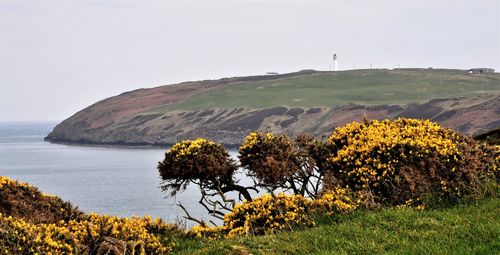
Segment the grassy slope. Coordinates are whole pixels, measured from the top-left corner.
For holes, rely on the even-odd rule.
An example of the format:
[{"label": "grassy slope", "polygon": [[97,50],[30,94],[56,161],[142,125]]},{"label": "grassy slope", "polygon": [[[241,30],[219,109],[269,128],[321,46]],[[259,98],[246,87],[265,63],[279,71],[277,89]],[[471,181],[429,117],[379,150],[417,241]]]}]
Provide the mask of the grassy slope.
[{"label": "grassy slope", "polygon": [[343,215],[336,218],[322,219],[317,227],[288,233],[283,233],[272,236],[249,237],[237,239],[206,242],[191,240],[181,242],[176,249],[178,254],[326,254],[379,254],[383,253],[396,254],[493,254],[500,249],[500,200],[496,198],[488,198],[476,203],[449,208],[420,211],[414,209],[402,208],[385,209],[377,212],[358,212],[351,215]]},{"label": "grassy slope", "polygon": [[400,71],[390,70],[362,70],[335,72],[323,72],[274,80],[241,82],[229,85],[217,90],[191,97],[185,100],[166,107],[161,107],[154,112],[163,112],[171,110],[183,110],[204,109],[218,107],[247,107],[256,108],[271,107],[281,105],[303,107],[330,106],[344,105],[348,103],[367,104],[389,104],[419,102],[435,98],[474,96],[484,94],[500,94],[500,74],[494,74],[483,76],[471,76],[460,70],[446,70],[404,69]]}]

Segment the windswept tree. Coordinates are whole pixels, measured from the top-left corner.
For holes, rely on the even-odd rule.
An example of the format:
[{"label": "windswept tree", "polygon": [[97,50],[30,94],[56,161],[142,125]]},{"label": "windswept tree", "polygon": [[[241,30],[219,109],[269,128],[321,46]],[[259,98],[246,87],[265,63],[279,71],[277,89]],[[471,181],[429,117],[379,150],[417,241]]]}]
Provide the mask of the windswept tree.
[{"label": "windswept tree", "polygon": [[284,135],[274,135],[270,133],[254,132],[245,138],[245,140],[239,149],[240,154],[239,158],[241,166],[248,170],[247,174],[255,180],[256,186],[272,192],[278,189],[287,191],[291,191],[295,194],[305,195],[316,197],[319,191],[321,175],[317,166],[315,158],[309,153],[316,152],[320,153],[324,151],[318,149],[321,144],[315,142],[313,137],[306,135],[301,135],[295,141]]},{"label": "windswept tree", "polygon": [[[199,186],[201,194],[200,204],[204,206],[214,217],[222,219],[224,215],[223,210],[231,210],[235,201],[227,198],[225,194],[229,192],[237,192],[240,196],[249,201],[252,201],[248,188],[238,185],[234,177],[237,167],[236,163],[230,157],[227,151],[221,144],[201,138],[194,140],[186,140],[178,143],[173,146],[166,152],[164,160],[158,163],[158,168],[162,181],[162,189],[174,196],[177,192],[185,190],[190,183]],[[199,220],[193,219],[186,211],[188,219],[197,221]],[[179,205],[184,209],[183,205]]]}]

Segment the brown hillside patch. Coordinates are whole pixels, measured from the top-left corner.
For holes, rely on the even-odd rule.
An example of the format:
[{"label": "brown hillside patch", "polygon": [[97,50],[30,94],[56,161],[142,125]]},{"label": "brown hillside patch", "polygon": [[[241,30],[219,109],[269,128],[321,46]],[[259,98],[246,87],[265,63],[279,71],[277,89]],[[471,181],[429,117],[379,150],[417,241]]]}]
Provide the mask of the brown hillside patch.
[{"label": "brown hillside patch", "polygon": [[43,223],[55,223],[61,220],[67,221],[73,219],[79,219],[83,217],[83,212],[74,207],[69,203],[64,201],[58,197],[41,193],[38,189],[27,184],[15,181],[3,176],[0,176],[0,213],[6,215],[22,218],[34,224]]}]

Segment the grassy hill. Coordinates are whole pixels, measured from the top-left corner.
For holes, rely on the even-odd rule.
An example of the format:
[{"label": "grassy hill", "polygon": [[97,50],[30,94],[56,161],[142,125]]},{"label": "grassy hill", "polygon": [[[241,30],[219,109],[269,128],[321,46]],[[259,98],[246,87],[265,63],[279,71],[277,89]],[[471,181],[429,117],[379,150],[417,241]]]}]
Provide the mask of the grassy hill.
[{"label": "grassy hill", "polygon": [[198,240],[181,240],[173,254],[302,254],[465,254],[496,254],[500,249],[500,200],[496,198],[488,198],[473,204],[466,204],[454,207],[420,211],[415,209],[405,208],[399,208],[385,209],[373,212],[359,212],[349,215],[343,215],[332,218],[325,218],[314,228],[268,236],[247,237],[206,242]]},{"label": "grassy hill", "polygon": [[306,71],[279,75],[265,75],[190,82],[131,91],[98,102],[82,110],[60,123],[46,139],[53,142],[123,146],[168,146],[180,140],[205,137],[227,145],[238,145],[247,133],[258,130],[266,130],[293,135],[306,132],[318,137],[328,135],[335,127],[354,120],[359,121],[366,117],[372,119],[380,119],[402,117],[429,119],[466,134],[482,133],[500,127],[500,74],[472,75],[463,70],[421,69],[404,69],[398,70],[372,69],[334,72]]},{"label": "grassy hill", "polygon": [[500,95],[500,74],[493,74],[485,76],[472,76],[461,70],[404,69],[400,70],[373,70],[369,69],[337,72],[318,72],[270,80],[264,80],[237,82],[209,92],[195,95],[179,102],[155,110],[154,112],[164,112],[172,110],[184,110],[205,109],[221,107],[238,107],[263,108],[277,106],[304,107],[338,106],[351,103],[364,105],[387,104],[397,104],[417,102],[438,98],[461,97],[469,97],[488,94]]}]

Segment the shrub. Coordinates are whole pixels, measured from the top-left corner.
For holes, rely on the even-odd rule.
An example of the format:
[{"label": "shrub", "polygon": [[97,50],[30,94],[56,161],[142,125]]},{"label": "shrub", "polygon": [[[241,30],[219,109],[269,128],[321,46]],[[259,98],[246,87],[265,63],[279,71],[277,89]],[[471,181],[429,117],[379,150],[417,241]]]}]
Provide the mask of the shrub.
[{"label": "shrub", "polygon": [[44,194],[28,184],[11,180],[7,177],[0,176],[0,254],[4,255],[11,254],[169,254],[173,248],[173,238],[185,235],[183,230],[172,224],[166,224],[162,220],[149,217],[142,217],[122,218],[111,216],[103,216],[94,214],[86,215],[58,197]]},{"label": "shrub", "polygon": [[173,196],[177,191],[185,189],[189,182],[199,182],[202,186],[217,190],[221,184],[232,183],[233,175],[237,168],[236,165],[222,145],[202,138],[194,140],[188,140],[180,142],[171,147],[169,151],[165,154],[165,159],[158,164],[158,169],[164,182],[163,189],[171,191]]},{"label": "shrub", "polygon": [[80,219],[85,216],[81,211],[69,203],[62,200],[58,197],[41,193],[37,188],[30,185],[29,184],[16,181],[4,176],[0,176],[0,213],[16,217],[22,218],[34,224],[41,223],[55,223],[61,220],[67,221],[73,219]]},{"label": "shrub", "polygon": [[302,150],[302,157],[307,158],[306,163],[309,165],[313,165],[317,170],[321,177],[328,170],[330,165],[328,159],[331,153],[331,148],[330,144],[320,140],[315,139],[314,137],[308,134],[301,134],[296,137],[296,143],[298,147]]},{"label": "shrub", "polygon": [[199,237],[205,237],[210,239],[224,237],[232,237],[251,234],[256,235],[272,234],[279,230],[291,230],[297,226],[311,226],[315,224],[309,214],[313,201],[300,195],[287,195],[280,192],[276,197],[269,194],[264,195],[252,201],[245,202],[234,207],[233,211],[227,213],[224,217],[224,225],[219,227],[210,227],[206,225],[195,226],[190,230]]},{"label": "shrub", "polygon": [[241,166],[248,170],[248,175],[255,179],[258,187],[263,187],[270,191],[278,189],[287,191],[290,190],[295,194],[304,195],[314,197],[318,194],[321,175],[316,164],[315,159],[310,152],[315,152],[318,146],[312,136],[304,135],[299,135],[295,141],[284,135],[277,136],[270,133],[254,132],[248,135],[239,149],[239,158]]},{"label": "shrub", "polygon": [[345,213],[353,211],[358,208],[360,202],[361,202],[359,194],[355,194],[347,189],[337,188],[332,190],[326,191],[318,198],[313,201],[313,209],[314,213],[324,213],[328,215],[332,215],[341,213]]},{"label": "shrub", "polygon": [[226,237],[229,230],[226,226],[215,226],[211,227],[206,224],[202,224],[202,225],[193,226],[190,231],[192,235],[193,235],[199,238],[203,238],[209,240],[219,239],[222,238]]},{"label": "shrub", "polygon": [[311,226],[315,224],[310,216],[309,212],[311,205],[311,200],[299,195],[288,195],[281,193],[274,197],[268,194],[260,197],[251,202],[247,202],[236,206],[232,211],[224,216],[224,224],[229,231],[227,235],[229,237],[240,235],[252,234],[257,235],[274,233],[278,230],[287,229],[292,230],[294,226],[300,225]]},{"label": "shrub", "polygon": [[73,239],[67,228],[61,227],[54,224],[40,224],[36,225],[22,219],[0,214],[0,254],[4,255],[21,254],[74,254],[79,251],[77,243]]},{"label": "shrub", "polygon": [[48,224],[33,224],[21,219],[0,214],[0,246],[4,250],[0,250],[0,254],[121,254],[168,254],[172,252],[174,243],[168,238],[182,233],[175,225],[167,224],[157,219],[153,220],[149,217],[140,218],[134,217],[129,219],[91,214],[87,220],[52,223]]},{"label": "shrub", "polygon": [[300,166],[296,161],[298,152],[289,138],[283,135],[277,136],[270,133],[262,133],[254,132],[246,137],[239,149],[239,158],[241,166],[249,169],[249,174],[255,177],[261,184],[271,188],[272,190],[282,186],[295,174],[300,171]]},{"label": "shrub", "polygon": [[462,197],[476,194],[485,178],[493,173],[498,166],[484,150],[483,146],[477,144],[471,139],[466,138],[451,130],[442,128],[438,125],[427,120],[403,119],[379,121],[375,120],[362,123],[354,122],[336,129],[327,141],[332,149],[330,159],[332,178],[324,185],[333,187],[338,186],[348,187],[355,191],[362,191],[371,193],[377,203],[397,205],[404,204],[408,201],[418,201],[430,194],[455,201]]},{"label": "shrub", "polygon": [[[234,161],[230,157],[228,153],[222,145],[202,138],[194,140],[188,140],[177,143],[171,149],[166,152],[164,160],[157,165],[163,182],[161,187],[165,191],[170,191],[170,195],[174,195],[181,190],[185,190],[188,184],[192,184],[196,185],[200,188],[201,194],[200,204],[215,218],[223,219],[224,211],[231,210],[236,200],[226,197],[226,193],[236,192],[246,200],[252,200],[248,188],[238,185],[238,181],[233,178],[237,167]],[[179,206],[186,212],[185,218],[196,222],[203,225],[204,221],[191,217],[184,207],[179,202]]]},{"label": "shrub", "polygon": [[191,230],[196,236],[211,239],[226,237],[228,238],[245,235],[257,235],[272,234],[277,231],[292,230],[297,227],[311,226],[315,225],[314,219],[317,214],[326,214],[331,215],[350,212],[356,209],[358,205],[353,193],[346,189],[337,189],[326,192],[324,192],[320,198],[314,200],[298,195],[288,195],[281,193],[275,196],[268,194],[262,196],[252,201],[245,202],[236,206],[233,211],[225,215],[224,220],[224,226],[210,227],[206,225],[195,226]]},{"label": "shrub", "polygon": [[71,234],[73,239],[78,241],[85,246],[89,248],[89,252],[95,249],[106,249],[106,247],[113,248],[117,246],[130,250],[135,251],[139,254],[169,254],[173,249],[174,244],[167,239],[182,232],[175,225],[167,224],[158,218],[153,220],[150,216],[142,217],[122,218],[114,216],[101,215],[91,214],[88,220],[82,221],[70,221],[64,226],[71,230]]}]

